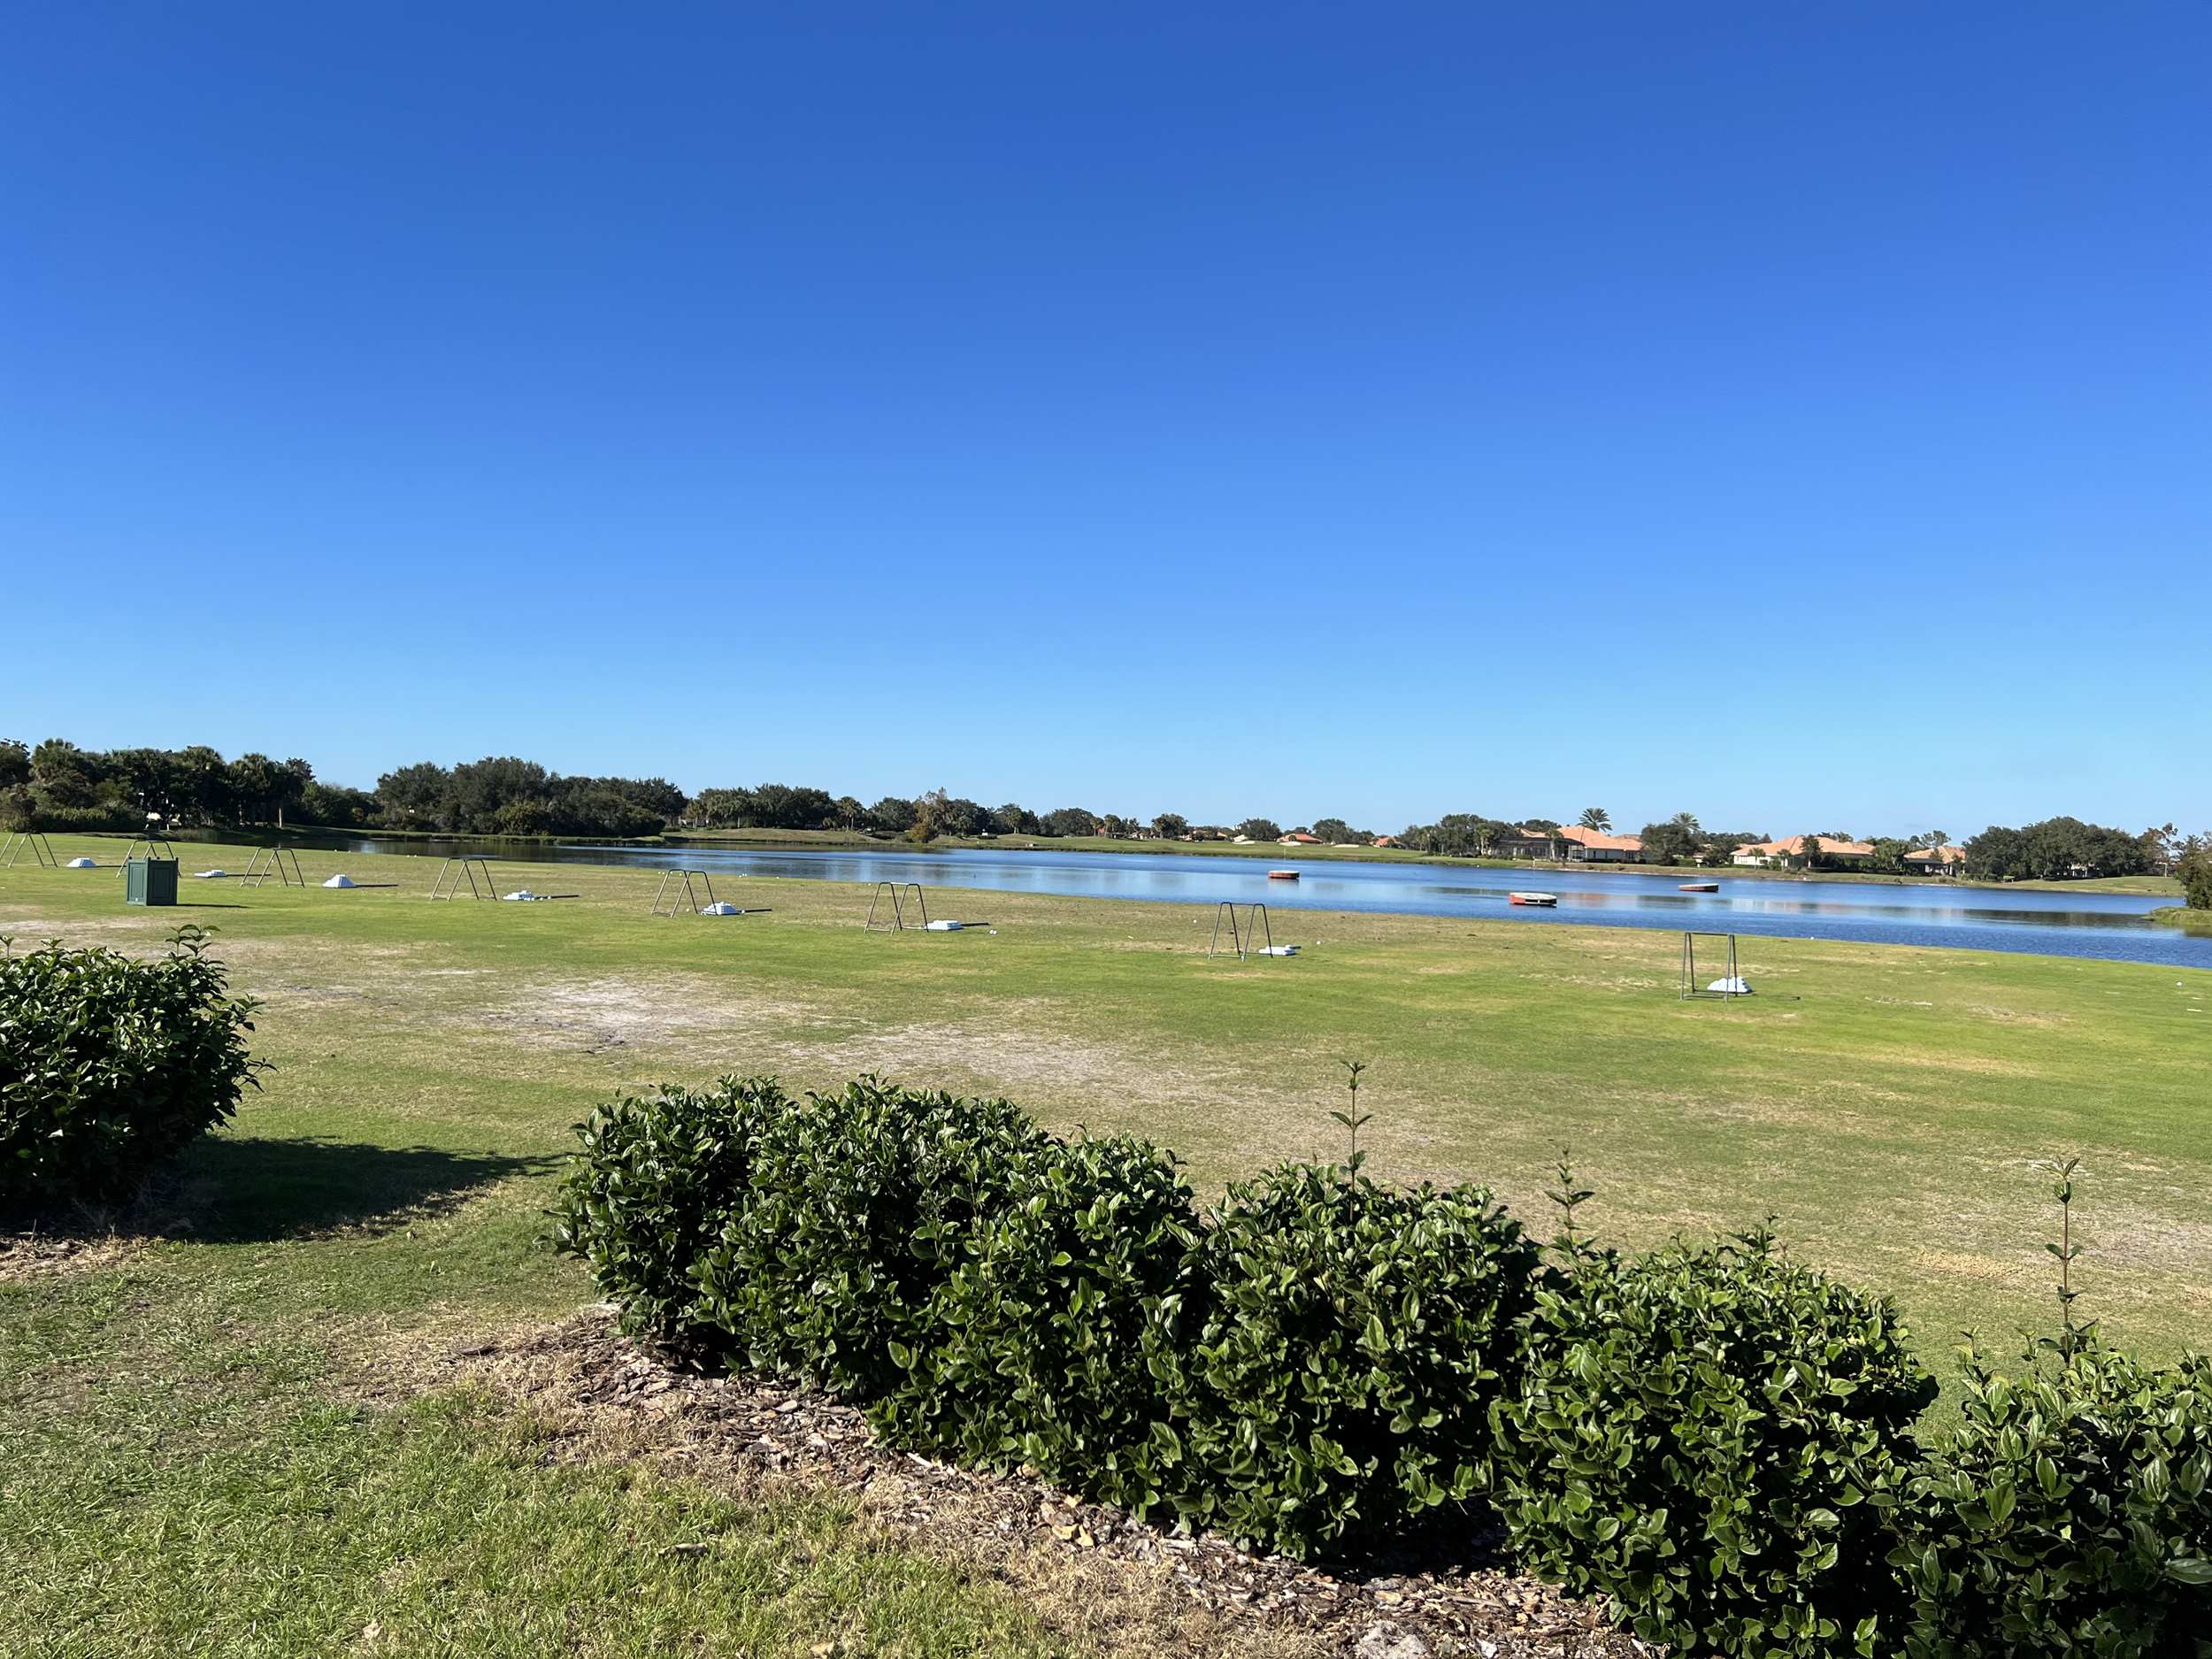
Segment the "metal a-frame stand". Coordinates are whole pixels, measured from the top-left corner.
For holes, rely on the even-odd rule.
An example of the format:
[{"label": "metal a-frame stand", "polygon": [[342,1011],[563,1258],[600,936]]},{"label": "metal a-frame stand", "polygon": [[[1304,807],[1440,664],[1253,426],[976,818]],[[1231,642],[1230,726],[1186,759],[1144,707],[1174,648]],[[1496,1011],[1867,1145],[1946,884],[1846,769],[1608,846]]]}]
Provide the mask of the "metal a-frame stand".
[{"label": "metal a-frame stand", "polygon": [[129,843],[123,859],[118,866],[119,875],[124,873],[142,846],[146,849],[144,856],[148,860],[161,858],[172,862],[177,862],[177,854],[172,842],[165,836],[151,834],[136,837]]},{"label": "metal a-frame stand", "polygon": [[[724,907],[717,898],[709,872],[703,869],[681,869],[666,872],[654,898],[652,915],[673,917],[687,914],[707,917],[761,915],[770,913],[772,907]],[[706,898],[702,906],[698,894],[702,887]]]},{"label": "metal a-frame stand", "polygon": [[0,869],[12,868],[26,851],[29,853],[35,865],[50,868],[59,868],[59,863],[44,833],[33,831],[10,832],[4,844],[0,842]]},{"label": "metal a-frame stand", "polygon": [[[1217,908],[1208,954],[1210,958],[1218,954],[1232,954],[1240,962],[1254,954],[1271,956],[1274,950],[1271,923],[1266,904],[1258,902],[1241,907],[1233,902],[1222,901]],[[1230,948],[1226,953],[1219,951],[1219,940],[1225,920],[1230,934]],[[1246,913],[1240,930],[1238,913],[1240,907]],[[1263,936],[1266,943],[1263,950],[1259,943]]]},{"label": "metal a-frame stand", "polygon": [[927,929],[929,918],[921,885],[913,881],[902,884],[884,880],[875,884],[864,931],[878,931],[877,918],[879,905],[885,895],[888,894],[892,905],[891,918],[880,931],[903,931],[908,926],[904,919],[903,895],[910,891],[918,909],[921,928]]},{"label": "metal a-frame stand", "polygon": [[694,879],[703,887],[706,905],[711,906],[717,902],[709,872],[703,869],[678,869],[665,872],[655,896],[651,915],[673,917],[687,912],[699,915],[701,907]]},{"label": "metal a-frame stand", "polygon": [[[434,900],[457,900],[462,881],[465,879],[472,898],[478,900],[495,900],[498,897],[495,882],[489,871],[488,859],[480,856],[457,856],[446,859],[442,865],[429,896]],[[479,887],[478,872],[480,868],[483,884]]]},{"label": "metal a-frame stand", "polygon": [[257,849],[246,870],[239,875],[242,888],[257,888],[273,877],[280,880],[280,886],[305,887],[308,884],[301,869],[295,849],[280,843],[273,843]]},{"label": "metal a-frame stand", "polygon": [[[1727,1001],[1749,994],[1735,987],[1741,987],[1738,960],[1736,934],[1686,932],[1683,934],[1682,962],[1679,1000],[1710,999]],[[1700,986],[1696,960],[1696,940],[1725,940],[1725,975],[1717,982],[1723,988],[1717,990]]]}]

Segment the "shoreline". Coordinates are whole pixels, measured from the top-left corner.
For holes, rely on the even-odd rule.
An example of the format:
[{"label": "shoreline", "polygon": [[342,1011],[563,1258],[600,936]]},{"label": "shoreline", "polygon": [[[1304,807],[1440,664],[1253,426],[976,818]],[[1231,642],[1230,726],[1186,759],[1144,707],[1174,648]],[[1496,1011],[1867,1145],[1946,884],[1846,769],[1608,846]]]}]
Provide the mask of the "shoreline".
[{"label": "shoreline", "polygon": [[921,852],[938,850],[1098,852],[1137,856],[1174,855],[1263,858],[1279,863],[1305,861],[1382,863],[1697,880],[1750,879],[1813,884],[1829,883],[2016,891],[2128,893],[2145,896],[2181,895],[2178,881],[2162,877],[2089,878],[2080,880],[1998,881],[1858,871],[1804,872],[1747,866],[1709,866],[1519,859],[1427,854],[1410,849],[1331,846],[1287,848],[1274,842],[1248,844],[1118,840],[1101,837],[947,837],[922,845],[859,832],[740,831],[672,832],[647,845],[750,843],[795,849],[825,846]]},{"label": "shoreline", "polygon": [[2193,934],[2212,935],[2212,910],[2192,909],[2185,905],[2161,907],[2147,913],[2148,919],[2159,925],[2175,927]]},{"label": "shoreline", "polygon": [[[346,840],[439,842],[491,842],[528,847],[679,849],[689,846],[792,850],[832,849],[926,854],[938,851],[1025,852],[1090,852],[1139,857],[1176,855],[1272,860],[1389,864],[1691,880],[1751,880],[1807,884],[1874,885],[1958,889],[2183,896],[2177,879],[2144,876],[2004,881],[1857,871],[1795,871],[1745,866],[1709,866],[1519,859],[1427,854],[1407,849],[1347,846],[1284,847],[1278,843],[1190,842],[1083,837],[945,837],[918,845],[902,837],[847,830],[672,830],[650,838],[577,835],[518,836],[492,833],[291,825],[281,829],[209,826],[178,832],[173,839],[188,842],[219,841],[250,845],[262,835],[286,841]],[[127,841],[134,837],[122,831],[57,832]]]}]

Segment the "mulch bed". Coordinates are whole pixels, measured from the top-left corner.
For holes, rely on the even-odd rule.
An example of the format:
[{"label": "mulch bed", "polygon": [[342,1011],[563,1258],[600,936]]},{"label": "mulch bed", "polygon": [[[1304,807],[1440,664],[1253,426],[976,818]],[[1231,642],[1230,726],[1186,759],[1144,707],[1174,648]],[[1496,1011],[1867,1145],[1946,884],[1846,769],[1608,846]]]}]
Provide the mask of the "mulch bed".
[{"label": "mulch bed", "polygon": [[1482,1659],[1630,1659],[1660,1651],[1611,1629],[1599,1609],[1497,1565],[1446,1567],[1401,1563],[1328,1570],[1248,1554],[1214,1536],[1179,1537],[1110,1509],[1083,1502],[1033,1478],[974,1473],[879,1445],[859,1409],[762,1378],[693,1375],[628,1342],[604,1306],[548,1329],[459,1348],[448,1361],[457,1372],[521,1386],[540,1405],[578,1412],[577,1436],[649,1453],[677,1469],[728,1471],[853,1494],[865,1515],[891,1527],[954,1543],[987,1563],[1048,1548],[1168,1582],[1191,1614],[1213,1625],[1269,1627],[1356,1659],[1421,1659],[1421,1655],[1480,1655]]}]

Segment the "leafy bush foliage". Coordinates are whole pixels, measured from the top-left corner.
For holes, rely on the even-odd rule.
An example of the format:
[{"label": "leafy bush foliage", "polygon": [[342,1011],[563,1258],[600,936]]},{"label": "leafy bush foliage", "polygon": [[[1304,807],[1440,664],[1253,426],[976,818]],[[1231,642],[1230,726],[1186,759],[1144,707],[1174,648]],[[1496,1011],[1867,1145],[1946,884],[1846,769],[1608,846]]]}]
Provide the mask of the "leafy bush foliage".
[{"label": "leafy bush foliage", "polygon": [[110,1201],[128,1195],[153,1168],[234,1114],[241,1094],[263,1064],[249,1059],[245,1033],[252,1030],[253,1001],[228,996],[225,966],[208,953],[208,932],[188,926],[176,931],[165,958],[141,962],[105,949],[69,949],[53,942],[27,954],[0,956],[0,1211],[28,1211],[71,1202]]},{"label": "leafy bush foliage", "polygon": [[2212,1359],[2193,1355],[2171,1370],[2155,1371],[2091,1339],[2068,1355],[2016,1379],[1997,1374],[1970,1352],[1963,1420],[1912,1483],[1893,1561],[1908,1579],[1914,1603],[1905,1646],[1914,1659],[2006,1659],[2031,1654],[2117,1659],[2212,1653]]},{"label": "leafy bush foliage", "polygon": [[[1540,1271],[1538,1250],[1483,1188],[1386,1188],[1361,1173],[1360,1061],[1348,1061],[1349,1164],[1288,1164],[1238,1185],[1208,1227],[1173,1156],[1130,1137],[1053,1139],[1007,1102],[904,1091],[871,1078],[795,1102],[765,1078],[618,1102],[594,1112],[555,1208],[556,1236],[623,1305],[626,1330],[818,1384],[864,1404],[887,1439],[988,1467],[1027,1466],[1098,1499],[1182,1517],[1293,1556],[1360,1552],[1490,1498],[1526,1565],[1578,1594],[1602,1595],[1636,1635],[1681,1652],[1762,1659],[1906,1654],[1909,1659],[2212,1659],[2212,1359],[2158,1371],[2105,1348],[2076,1314],[2070,1209],[2056,1245],[2062,1337],[2019,1379],[1970,1363],[1964,1420],[1948,1443],[1923,1457],[1910,1426],[1933,1396],[1893,1306],[1782,1258],[1764,1231],[1630,1257],[1593,1248],[1573,1225],[1583,1191],[1563,1164],[1561,1263]],[[21,1181],[27,1079],[67,1041],[135,1041],[157,977],[233,1066],[227,1102],[250,1071],[235,1040],[244,1017],[188,931],[167,965],[55,949],[7,962],[0,1179]],[[133,996],[63,993],[73,975],[138,987]],[[2070,1206],[2077,1164],[2063,1161],[2055,1191]]]},{"label": "leafy bush foliage", "polygon": [[1376,1540],[1444,1505],[1469,1499],[1489,1484],[1489,1407],[1514,1367],[1517,1323],[1527,1308],[1537,1250],[1484,1188],[1386,1189],[1359,1172],[1356,1157],[1349,1169],[1290,1163],[1229,1190],[1225,1209],[1205,1241],[1200,1276],[1211,1283],[1214,1308],[1177,1384],[1187,1458],[1202,1476],[1186,1481],[1181,1503],[1195,1523],[1217,1525],[1248,1542],[1301,1557]]},{"label": "leafy bush foliage", "polygon": [[146,827],[143,814],[135,803],[65,807],[46,803],[28,787],[0,792],[0,829],[34,831],[42,833],[138,833]]},{"label": "leafy bush foliage", "polygon": [[1894,1308],[1780,1258],[1763,1232],[1715,1246],[1676,1245],[1636,1260],[1584,1251],[1537,1292],[1521,1390],[1498,1408],[1500,1477],[1495,1499],[1524,1564],[1578,1594],[1608,1595],[1637,1636],[1693,1652],[1747,1655],[1870,1653],[1893,1633],[1899,1593],[1888,1566],[1885,1505],[1903,1491],[1916,1451],[1909,1427],[1936,1390],[1909,1353]]},{"label": "leafy bush foliage", "polygon": [[562,1182],[552,1212],[556,1247],[587,1262],[600,1288],[621,1306],[621,1326],[628,1335],[681,1348],[712,1348],[718,1329],[702,1318],[693,1269],[733,1214],[750,1202],[759,1148],[795,1107],[772,1078],[725,1079],[710,1090],[666,1087],[649,1098],[629,1097],[598,1108],[576,1129],[582,1146]]},{"label": "leafy bush foliage", "polygon": [[845,1398],[871,1401],[904,1379],[893,1345],[913,1349],[930,1300],[957,1263],[972,1222],[1002,1210],[1020,1159],[1045,1146],[1048,1138],[1010,1102],[906,1091],[869,1077],[833,1095],[814,1094],[773,1118],[753,1145],[750,1186],[742,1202],[728,1206],[721,1232],[696,1263],[700,1318],[719,1328],[756,1367],[804,1378]]},{"label": "leafy bush foliage", "polygon": [[1199,1223],[1191,1192],[1173,1157],[1137,1139],[1087,1139],[1041,1145],[1016,1161],[1002,1210],[975,1217],[956,1264],[933,1296],[917,1346],[894,1348],[906,1376],[871,1414],[895,1443],[945,1452],[984,1468],[1027,1465],[1093,1497],[1145,1512],[1163,1503],[1180,1477],[1180,1446],[1167,1425],[1163,1379],[1202,1306],[1190,1272]]},{"label": "leafy bush foliage", "polygon": [[2183,883],[2187,908],[2202,910],[2212,910],[2212,832],[2190,836],[2182,843],[2182,855],[2176,864],[2176,874]]}]

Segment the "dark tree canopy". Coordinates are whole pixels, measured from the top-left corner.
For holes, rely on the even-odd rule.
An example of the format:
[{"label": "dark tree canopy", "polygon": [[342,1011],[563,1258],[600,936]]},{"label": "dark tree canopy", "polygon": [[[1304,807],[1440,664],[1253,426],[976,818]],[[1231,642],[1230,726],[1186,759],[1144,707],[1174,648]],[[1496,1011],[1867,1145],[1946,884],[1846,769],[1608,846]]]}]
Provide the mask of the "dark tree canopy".
[{"label": "dark tree canopy", "polygon": [[2057,817],[2018,828],[1994,826],[1964,842],[1968,874],[1987,879],[2062,879],[2083,874],[2115,876],[2143,873],[2151,863],[2139,834],[2090,824],[2070,817]]},{"label": "dark tree canopy", "polygon": [[1640,833],[1645,858],[1650,862],[1676,864],[1696,863],[1703,844],[1703,834],[1695,815],[1683,811],[1663,822],[1647,825]]},{"label": "dark tree canopy", "polygon": [[2192,909],[2212,911],[2212,832],[2191,836],[2179,842],[2179,852],[2176,863],[2176,874],[2183,884],[2186,905]]}]

